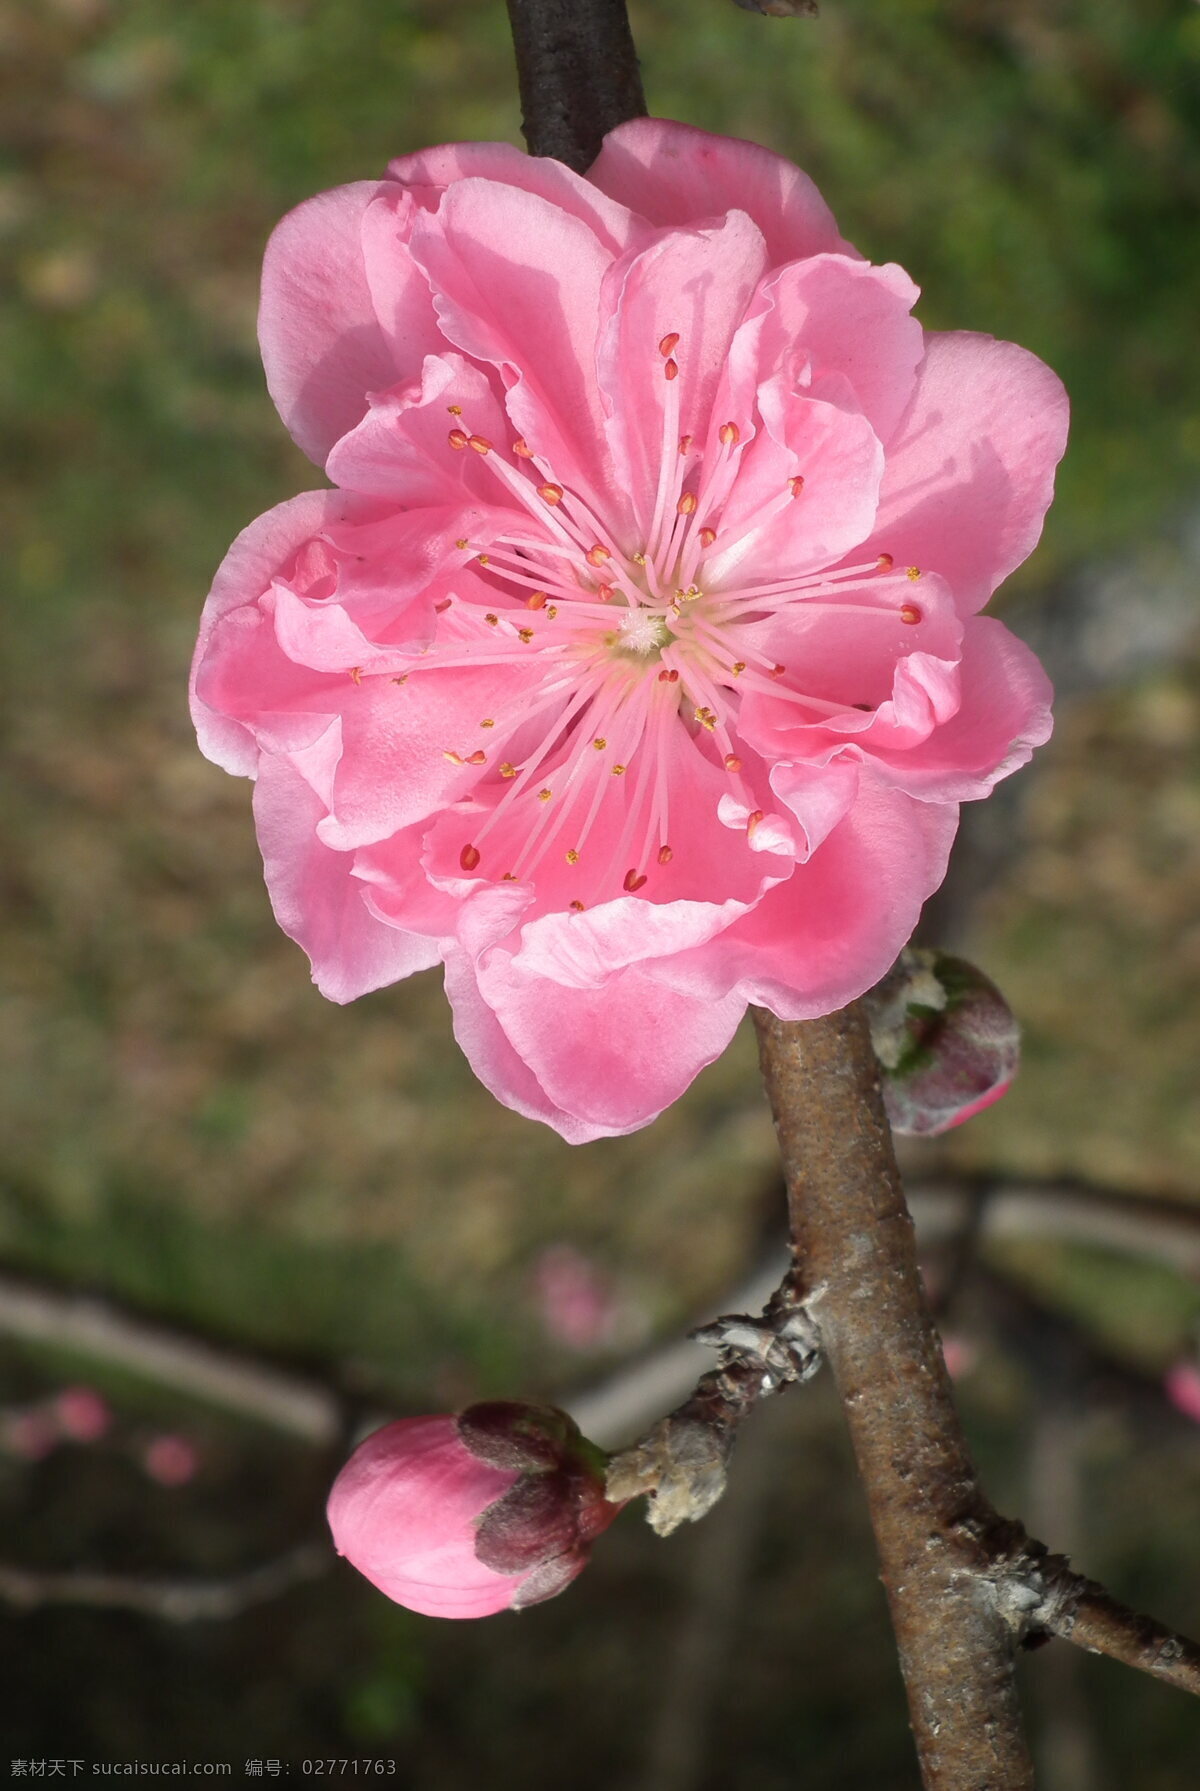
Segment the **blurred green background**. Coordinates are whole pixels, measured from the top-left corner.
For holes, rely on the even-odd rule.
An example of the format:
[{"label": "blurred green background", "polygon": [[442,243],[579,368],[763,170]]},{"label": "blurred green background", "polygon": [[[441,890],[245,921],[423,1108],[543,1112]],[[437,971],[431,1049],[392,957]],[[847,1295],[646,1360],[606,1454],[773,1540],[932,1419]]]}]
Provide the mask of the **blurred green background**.
[{"label": "blurred green background", "polygon": [[[319,479],[286,438],[263,391],[254,338],[258,259],[273,221],[312,191],[379,172],[390,155],[447,138],[520,138],[504,6],[493,0],[0,0],[0,372],[6,750],[1,1095],[0,1265],[33,1283],[94,1293],[184,1332],[305,1372],[357,1410],[444,1408],[492,1393],[562,1394],[713,1307],[777,1222],[772,1143],[746,1035],[647,1133],[575,1149],[495,1106],[458,1059],[435,976],[337,1010],[314,994],[302,955],[273,928],[254,850],[247,790],[198,758],[186,719],[184,680],[199,603],[228,541],[255,513]],[[717,0],[645,0],[631,8],[651,110],[768,143],[806,166],[863,252],[905,265],[924,288],[923,322],[1013,337],[1051,362],[1071,390],[1075,434],[1042,548],[1002,601],[1075,689],[1021,794],[975,828],[939,919],[1004,988],[1027,1027],[1026,1073],[1001,1106],[913,1162],[914,1172],[1077,1178],[1146,1199],[1200,1205],[1200,660],[1193,592],[1200,555],[1200,9],[1189,0],[829,0],[818,22],[769,21]],[[402,1784],[451,1791],[487,1773],[495,1785],[909,1791],[916,1783],[872,1559],[827,1387],[761,1416],[738,1523],[659,1545],[627,1515],[571,1596],[519,1620],[445,1627],[394,1610],[343,1569],[231,1621],[175,1627],[127,1613],[43,1610],[0,1618],[13,1658],[0,1699],[12,1756],[287,1758],[352,1752],[396,1759]],[[966,1412],[998,1497],[1020,1508],[1054,1438],[1086,1492],[1080,1564],[1183,1627],[1200,1628],[1200,1439],[1154,1392],[1164,1366],[1194,1345],[1200,1292],[1186,1274],[1085,1247],[1013,1244],[986,1263],[1013,1297],[1078,1327],[1071,1350],[963,1295],[956,1323],[978,1334]],[[106,1444],[0,1456],[1,1556],[47,1568],[228,1575],[316,1534],[334,1453],[307,1448],[86,1356],[0,1340],[0,1398],[14,1409],[81,1378],[104,1390],[120,1417]],[[1050,1761],[1049,1791],[1183,1791],[1196,1781],[1200,1716],[1180,1698],[1091,1662],[1048,1707],[1047,1735],[1068,1707],[1092,1751],[1087,1773]],[[609,1315],[585,1345],[554,1320],[545,1265],[578,1251]],[[162,1487],[136,1466],[145,1437],[183,1428],[201,1464],[187,1486]],[[674,1677],[684,1637],[701,1632],[718,1656],[686,1697]]]}]

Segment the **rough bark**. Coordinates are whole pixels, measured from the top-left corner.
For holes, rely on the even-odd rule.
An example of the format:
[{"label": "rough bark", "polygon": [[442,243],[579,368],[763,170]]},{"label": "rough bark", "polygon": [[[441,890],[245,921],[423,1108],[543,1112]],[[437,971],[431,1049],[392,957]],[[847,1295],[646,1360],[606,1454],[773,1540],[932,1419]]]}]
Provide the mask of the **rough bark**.
[{"label": "rough bark", "polygon": [[515,48],[525,137],[531,155],[552,156],[582,173],[597,156],[604,135],[620,123],[647,113],[638,65],[624,0],[506,0]]},{"label": "rough bark", "polygon": [[998,1518],[983,1496],[962,1435],[940,1349],[920,1283],[912,1223],[905,1204],[865,1016],[857,1004],[820,1020],[790,1024],[756,1011],[760,1056],[787,1179],[792,1242],[810,1313],[840,1393],[872,1520],[909,1702],[910,1717],[927,1791],[1028,1791],[1034,1782],[1015,1687],[1012,1629],[997,1603],[991,1578],[997,1560],[1021,1550],[1024,1538]]}]

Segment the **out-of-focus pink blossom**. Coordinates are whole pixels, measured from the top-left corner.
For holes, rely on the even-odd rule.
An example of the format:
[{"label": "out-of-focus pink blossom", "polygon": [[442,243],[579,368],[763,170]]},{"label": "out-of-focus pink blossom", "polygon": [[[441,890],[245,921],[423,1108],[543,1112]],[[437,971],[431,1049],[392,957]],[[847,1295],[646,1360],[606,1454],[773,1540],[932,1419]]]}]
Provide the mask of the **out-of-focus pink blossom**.
[{"label": "out-of-focus pink blossom", "polygon": [[156,1437],[147,1444],[142,1455],[142,1465],[146,1473],[162,1486],[171,1488],[183,1486],[193,1479],[199,1467],[199,1454],[194,1444],[184,1436],[168,1433]]},{"label": "out-of-focus pink blossom", "polygon": [[112,1411],[104,1397],[94,1389],[86,1386],[73,1386],[63,1390],[55,1397],[52,1407],[53,1417],[61,1433],[74,1441],[87,1444],[98,1441],[108,1432],[112,1423]]},{"label": "out-of-focus pink blossom", "polygon": [[976,1346],[968,1339],[953,1333],[942,1336],[942,1350],[947,1372],[951,1380],[958,1381],[970,1373],[976,1364],[978,1357]]},{"label": "out-of-focus pink blossom", "polygon": [[585,1567],[591,1542],[618,1512],[603,1497],[603,1459],[563,1415],[544,1408],[498,1402],[471,1408],[458,1418],[442,1415],[397,1421],[366,1438],[339,1474],[328,1501],[328,1519],[337,1550],[388,1597],[423,1615],[472,1619],[541,1602],[563,1590]]},{"label": "out-of-focus pink blossom", "polygon": [[42,1460],[56,1448],[60,1440],[60,1434],[52,1416],[44,1406],[32,1406],[22,1410],[11,1410],[0,1416],[0,1445],[9,1453],[30,1461]]},{"label": "out-of-focus pink blossom", "polygon": [[582,1351],[595,1348],[611,1338],[617,1317],[617,1307],[612,1290],[606,1279],[589,1259],[569,1244],[548,1246],[539,1256],[535,1269],[535,1282],[542,1322],[549,1336],[570,1348]]},{"label": "out-of-focus pink blossom", "polygon": [[334,482],[268,512],[234,543],[209,596],[195,662],[192,706],[204,751],[228,770],[256,777],[255,815],[275,916],[309,954],[319,988],[343,1002],[442,960],[459,1044],[498,1098],[579,1141],[644,1126],[723,1050],[750,1001],[792,1020],[831,1012],[882,977],[943,874],[961,800],[984,796],[1048,737],[1050,688],[1035,659],[1001,624],[976,613],[1037,541],[1065,436],[1067,403],[1057,378],[1026,351],[983,335],[925,333],[909,313],[918,291],[898,266],[873,267],[846,243],[807,176],[763,148],[644,118],[614,130],[587,178],[498,144],[452,145],[397,160],[386,175],[313,198],[281,222],[266,252],[260,332],[270,391],[296,440]]},{"label": "out-of-focus pink blossom", "polygon": [[1194,1422],[1200,1423],[1200,1365],[1188,1358],[1174,1363],[1167,1371],[1164,1377],[1164,1389],[1169,1400],[1179,1411]]}]

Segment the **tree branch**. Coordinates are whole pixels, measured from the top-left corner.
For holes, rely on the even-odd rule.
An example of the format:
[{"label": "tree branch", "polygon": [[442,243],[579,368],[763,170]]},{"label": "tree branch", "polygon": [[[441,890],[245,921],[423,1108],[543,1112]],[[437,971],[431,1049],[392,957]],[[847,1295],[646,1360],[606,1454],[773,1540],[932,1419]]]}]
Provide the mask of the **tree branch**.
[{"label": "tree branch", "polygon": [[221,1579],[146,1579],[88,1571],[40,1572],[0,1562],[0,1598],[19,1609],[30,1610],[49,1605],[72,1605],[106,1609],[123,1609],[177,1623],[231,1619],[255,1605],[272,1600],[299,1583],[321,1577],[331,1566],[332,1556],[327,1545],[304,1544],[281,1557],[237,1575]]},{"label": "tree branch", "polygon": [[604,135],[617,125],[647,113],[639,69],[624,0],[507,0],[516,59],[525,139],[532,155],[554,157],[582,174],[596,158]]},{"label": "tree branch", "polygon": [[1023,1734],[1013,1668],[1014,1628],[986,1587],[992,1563],[1023,1553],[1024,1535],[1000,1519],[985,1499],[966,1449],[938,1341],[921,1289],[912,1223],[906,1208],[865,1016],[857,1004],[823,1019],[789,1024],[756,1009],[760,1059],[781,1147],[796,1273],[804,1277],[808,1307],[839,1389],[873,1524],[908,1696],[911,1722],[927,1791],[1032,1791],[1032,1767]]},{"label": "tree branch", "polygon": [[1064,1596],[1059,1607],[1041,1618],[1043,1629],[1092,1653],[1102,1654],[1200,1697],[1200,1645],[1120,1603],[1099,1585],[1074,1574],[1065,1575]]}]

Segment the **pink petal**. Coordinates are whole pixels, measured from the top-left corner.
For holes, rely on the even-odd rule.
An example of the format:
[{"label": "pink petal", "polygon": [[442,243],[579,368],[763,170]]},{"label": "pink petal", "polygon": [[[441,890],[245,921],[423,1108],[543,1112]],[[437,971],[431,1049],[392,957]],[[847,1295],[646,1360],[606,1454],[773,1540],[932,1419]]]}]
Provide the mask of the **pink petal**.
[{"label": "pink petal", "polygon": [[732,991],[788,1020],[818,1017],[857,999],[889,969],[914,928],[923,903],[941,882],[959,817],[955,805],[923,803],[880,787],[863,775],[853,807],[806,864],[798,865],[791,879],[769,890],[755,909],[709,945],[646,968],[657,981],[702,1000],[721,1001]]},{"label": "pink petal", "polygon": [[827,254],[788,266],[768,279],[761,294],[766,313],[759,351],[764,375],[783,365],[789,356],[806,355],[815,376],[843,375],[863,413],[884,442],[890,437],[912,396],[917,368],[925,352],[924,331],[909,313],[920,292],[899,266],[874,267],[863,261]]},{"label": "pink petal", "polygon": [[659,341],[677,338],[669,356],[679,370],[669,397],[679,405],[679,421],[666,448],[672,472],[679,439],[690,432],[701,446],[707,437],[714,398],[729,357],[731,341],[767,262],[761,234],[744,214],[735,211],[711,229],[670,232],[644,251],[613,264],[604,282],[602,324],[597,359],[600,384],[611,411],[606,424],[618,479],[633,496],[640,546],[644,546],[652,518],[664,451],[662,418],[669,391]]},{"label": "pink petal", "polygon": [[[902,575],[851,580],[781,607],[776,614],[746,628],[743,639],[759,653],[786,668],[775,691],[747,690],[740,713],[738,733],[768,759],[824,759],[847,739],[905,745],[925,736],[941,714],[951,714],[958,703],[957,673],[963,630],[946,585],[932,576],[924,576],[916,587]],[[787,698],[787,690],[843,707],[841,713],[828,714]],[[903,618],[916,608],[921,616],[916,623]],[[946,681],[953,680],[952,702]]]},{"label": "pink petal", "polygon": [[[724,1051],[744,1012],[745,1000],[736,993],[717,1000],[696,1000],[662,986],[636,967],[615,972],[599,989],[572,989],[520,971],[508,953],[496,948],[477,969],[479,994],[494,1013],[508,1043],[544,1092],[543,1098],[582,1124],[583,1132],[555,1125],[568,1139],[619,1135],[647,1124],[683,1093],[697,1074]],[[460,1036],[478,1076],[488,1085],[505,1086],[505,1065],[477,1060]],[[506,1092],[500,1098],[515,1105]]]},{"label": "pink petal", "polygon": [[465,952],[455,949],[447,952],[445,963],[445,990],[452,1009],[454,1037],[476,1076],[501,1103],[523,1116],[549,1125],[569,1144],[588,1142],[623,1129],[590,1124],[552,1102],[534,1071],[524,1062],[505,1033],[497,1015],[482,996],[473,964]]},{"label": "pink petal", "polygon": [[949,333],[929,336],[912,403],[887,447],[887,468],[870,548],[939,573],[952,587],[961,614],[975,612],[1035,547],[1053,491],[1054,470],[1066,444],[1068,401],[1058,377],[1026,350],[979,334]]},{"label": "pink petal", "polygon": [[996,619],[978,616],[967,623],[960,671],[961,697],[956,712],[906,751],[876,744],[869,731],[858,738],[869,754],[880,780],[928,801],[956,802],[986,797],[998,781],[1029,761],[1034,749],[1050,738],[1052,687],[1034,654]]},{"label": "pink petal", "polygon": [[649,237],[643,220],[625,206],[610,199],[590,181],[552,158],[531,156],[507,143],[468,142],[440,146],[392,160],[387,169],[389,178],[417,189],[416,198],[433,210],[441,193],[459,179],[479,178],[535,194],[588,225],[601,244],[619,255]]},{"label": "pink petal", "polygon": [[362,268],[373,311],[389,351],[391,371],[385,379],[372,381],[367,390],[393,385],[398,377],[409,381],[417,377],[425,356],[441,352],[445,346],[438,325],[427,280],[411,255],[410,240],[414,224],[421,211],[417,196],[389,181],[382,184],[362,215],[360,237]]},{"label": "pink petal", "polygon": [[[406,506],[463,505],[473,500],[493,505],[503,494],[476,451],[450,446],[450,433],[473,434],[508,445],[509,425],[485,375],[457,355],[426,356],[418,381],[369,396],[369,408],[359,424],[334,445],[327,464],[328,475],[336,484],[363,493],[380,494]],[[457,405],[461,417],[450,410]]]},{"label": "pink petal", "polygon": [[827,251],[854,253],[841,241],[832,215],[811,180],[790,162],[760,146],[667,120],[643,118],[623,124],[606,136],[600,155],[587,173],[590,181],[605,193],[658,225],[696,224],[737,208],[747,212],[764,234],[771,263],[777,264]]},{"label": "pink petal", "polygon": [[507,407],[518,432],[549,466],[555,481],[594,498],[609,483],[601,400],[594,373],[595,343],[603,277],[613,257],[587,225],[537,196],[472,178],[449,189],[435,218],[424,214],[413,229],[412,253],[431,281],[442,332],[460,350],[499,369],[508,392]]},{"label": "pink petal", "polygon": [[369,912],[349,854],[329,850],[319,840],[315,829],[325,812],[324,805],[294,762],[277,754],[263,754],[254,800],[256,826],[272,908],[282,929],[307,952],[318,989],[328,998],[341,1004],[437,963],[440,953],[430,940],[383,923]]},{"label": "pink petal", "polygon": [[[883,450],[867,418],[838,405],[787,390],[777,378],[759,387],[758,402],[766,426],[742,455],[730,496],[720,516],[715,549],[706,562],[706,588],[717,591],[749,582],[766,583],[832,564],[863,540],[873,525],[884,466]],[[778,505],[788,497],[789,482],[798,476],[804,483],[781,511]]]},{"label": "pink petal", "polygon": [[[467,796],[480,776],[476,768],[447,759],[454,751],[464,760],[481,745],[480,719],[519,704],[536,686],[542,670],[532,657],[528,666],[503,665],[419,670],[401,687],[386,678],[364,678],[359,686],[348,682],[341,713],[345,744],[330,815],[319,827],[324,843],[342,851],[382,840],[398,830],[440,812]],[[489,742],[489,758],[499,757]]]},{"label": "pink petal", "polygon": [[398,369],[372,303],[363,261],[361,225],[365,211],[382,187],[379,182],[363,181],[316,196],[290,212],[273,231],[265,253],[258,334],[269,391],[295,442],[320,466],[334,442],[359,421],[366,407],[366,392],[395,384]]},{"label": "pink petal", "polygon": [[803,861],[808,861],[852,807],[858,792],[859,766],[844,755],[831,759],[823,765],[784,763],[774,766],[771,775],[771,788],[800,824],[806,844]]},{"label": "pink petal", "polygon": [[307,540],[320,531],[328,516],[346,504],[342,494],[326,491],[305,492],[263,514],[238,535],[218,570],[204,608],[191,671],[191,712],[203,753],[232,774],[254,776],[258,756],[252,732],[244,723],[247,717],[233,718],[216,696],[212,702],[207,701],[200,686],[209,685],[209,655],[214,632],[225,615],[240,606],[256,604],[280,568],[289,563]]}]

